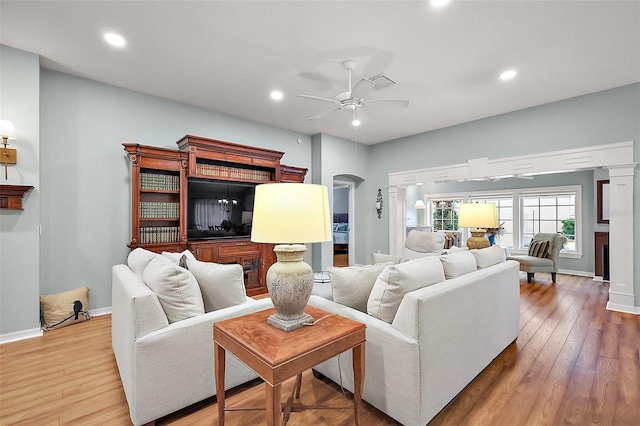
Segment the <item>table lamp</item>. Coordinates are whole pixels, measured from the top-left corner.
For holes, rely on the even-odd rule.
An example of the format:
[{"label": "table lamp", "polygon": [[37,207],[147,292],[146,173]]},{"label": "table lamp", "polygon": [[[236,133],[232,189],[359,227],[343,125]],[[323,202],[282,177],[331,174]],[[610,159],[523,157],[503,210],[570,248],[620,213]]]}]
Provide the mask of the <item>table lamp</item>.
[{"label": "table lamp", "polygon": [[485,236],[487,230],[483,228],[498,228],[497,212],[495,203],[463,203],[459,205],[459,210],[458,227],[472,227],[471,231],[472,237],[468,238],[467,245],[470,249],[478,249],[491,246],[488,240]]},{"label": "table lamp", "polygon": [[313,287],[313,269],[302,259],[307,249],[303,243],[331,241],[332,236],[328,197],[328,190],[325,186],[299,183],[271,183],[256,186],[251,237],[253,242],[278,244],[273,248],[278,260],[267,271],[267,287],[276,310],[275,314],[269,316],[267,322],[271,325],[287,332],[297,329],[313,322],[313,318],[304,311]]}]

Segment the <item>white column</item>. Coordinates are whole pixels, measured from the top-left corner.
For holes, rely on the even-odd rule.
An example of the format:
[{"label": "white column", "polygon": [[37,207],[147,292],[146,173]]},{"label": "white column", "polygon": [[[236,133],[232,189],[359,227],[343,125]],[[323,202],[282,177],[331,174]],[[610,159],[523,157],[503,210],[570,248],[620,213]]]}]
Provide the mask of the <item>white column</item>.
[{"label": "white column", "polygon": [[402,250],[404,243],[406,231],[406,223],[405,219],[406,215],[406,188],[394,186],[390,186],[388,189],[389,201],[389,253],[392,255],[399,256]]},{"label": "white column", "polygon": [[633,234],[634,224],[633,202],[634,198],[634,165],[609,168],[609,189],[610,209],[609,230],[610,284],[609,299],[606,309],[621,312],[640,314],[640,307],[635,305],[634,284],[634,238]]}]

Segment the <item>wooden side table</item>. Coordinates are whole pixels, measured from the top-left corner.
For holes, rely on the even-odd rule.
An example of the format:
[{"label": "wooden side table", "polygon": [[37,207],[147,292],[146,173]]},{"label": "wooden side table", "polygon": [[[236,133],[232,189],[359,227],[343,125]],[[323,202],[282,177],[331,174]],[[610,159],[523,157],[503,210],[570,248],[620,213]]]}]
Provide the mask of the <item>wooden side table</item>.
[{"label": "wooden side table", "polygon": [[[274,308],[215,323],[213,329],[215,360],[215,371],[219,424],[223,426],[225,421],[225,412],[232,410],[225,407],[225,352],[229,351],[257,373],[266,383],[266,414],[268,426],[280,425],[280,413],[284,412],[285,425],[291,412],[304,411],[304,404],[293,403],[293,396],[299,398],[302,372],[347,350],[352,349],[354,377],[354,395],[353,406],[356,426],[359,424],[365,368],[365,352],[366,328],[364,324],[307,305],[304,311],[311,315],[317,323],[288,333],[267,324],[267,317],[275,312]],[[282,382],[297,375],[294,393],[284,405],[281,401]]]}]

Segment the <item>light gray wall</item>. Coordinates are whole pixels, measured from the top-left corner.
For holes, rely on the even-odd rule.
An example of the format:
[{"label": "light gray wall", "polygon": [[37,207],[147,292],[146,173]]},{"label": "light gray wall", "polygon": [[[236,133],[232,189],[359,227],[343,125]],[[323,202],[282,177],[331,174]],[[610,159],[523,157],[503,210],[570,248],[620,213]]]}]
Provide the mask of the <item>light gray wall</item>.
[{"label": "light gray wall", "polygon": [[[635,145],[633,162],[640,162],[640,150],[637,143],[640,138],[640,83],[617,88],[489,118],[371,146],[371,165],[370,184],[385,188],[388,182],[388,173],[463,163],[469,159],[487,157],[492,159],[634,140]],[[629,232],[634,241],[635,259],[640,255],[640,227],[638,223],[638,201],[640,197],[640,170],[636,168],[634,180],[634,229]],[[388,250],[388,220],[384,220],[380,228],[371,233],[372,237],[368,251]],[[640,268],[635,268],[634,279],[636,306],[640,305]],[[589,223],[585,232],[594,232],[594,219]],[[586,206],[591,218],[595,218],[592,204]],[[555,184],[563,184],[559,177]],[[587,184],[593,185],[593,177]],[[589,193],[593,194],[593,187]]]},{"label": "light gray wall", "polygon": [[333,188],[333,213],[349,213],[349,188]]},{"label": "light gray wall", "polygon": [[90,309],[111,307],[111,265],[125,262],[129,249],[125,246],[130,240],[130,165],[121,143],[130,142],[177,149],[175,142],[187,134],[191,134],[284,151],[282,163],[311,169],[311,137],[304,135],[138,93],[44,69],[41,78],[42,200],[42,252],[40,280],[42,293],[54,293],[85,285],[90,286]]},{"label": "light gray wall", "polygon": [[0,118],[12,121],[16,131],[17,139],[9,141],[10,147],[17,149],[17,165],[8,167],[8,180],[4,180],[4,168],[2,168],[2,184],[35,186],[33,190],[23,199],[23,210],[0,210],[0,335],[23,332],[32,333],[39,332],[39,284],[40,250],[39,227],[41,208],[41,190],[39,182],[40,148],[39,123],[40,119],[39,102],[39,86],[40,72],[38,56],[27,52],[0,45]]},{"label": "light gray wall", "polygon": [[[314,164],[316,168],[313,176],[314,182],[332,188],[334,176],[352,176],[355,183],[354,210],[354,219],[350,218],[350,222],[353,227],[355,241],[355,263],[367,263],[367,245],[369,224],[366,213],[368,209],[367,199],[368,193],[372,191],[368,182],[369,172],[369,161],[370,147],[362,144],[325,134],[314,136],[313,145]],[[324,270],[329,266],[333,266],[333,246],[331,242],[320,244],[314,244],[314,246],[321,245],[321,250],[314,251],[313,265],[314,269],[320,268]],[[333,209],[333,194],[330,190],[330,202]]]}]

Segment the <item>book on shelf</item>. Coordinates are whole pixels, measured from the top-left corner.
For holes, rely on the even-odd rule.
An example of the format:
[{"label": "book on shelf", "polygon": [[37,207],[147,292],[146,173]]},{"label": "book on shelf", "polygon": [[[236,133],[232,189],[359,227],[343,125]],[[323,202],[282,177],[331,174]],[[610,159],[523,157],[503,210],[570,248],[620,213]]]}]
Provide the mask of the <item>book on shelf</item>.
[{"label": "book on shelf", "polygon": [[174,219],[179,218],[179,210],[180,204],[176,202],[146,202],[140,202],[139,217],[145,219],[151,218],[168,219]]},{"label": "book on shelf", "polygon": [[140,227],[140,244],[170,243],[175,242],[179,242],[179,227]]},{"label": "book on shelf", "polygon": [[196,173],[202,175],[211,177],[226,178],[240,180],[262,181],[266,182],[271,180],[271,172],[267,171],[240,168],[204,163],[197,163],[196,168]]},{"label": "book on shelf", "polygon": [[179,191],[179,176],[175,175],[147,172],[140,172],[140,184],[142,190],[147,190]]}]

